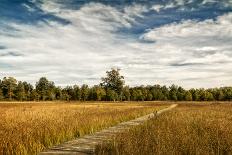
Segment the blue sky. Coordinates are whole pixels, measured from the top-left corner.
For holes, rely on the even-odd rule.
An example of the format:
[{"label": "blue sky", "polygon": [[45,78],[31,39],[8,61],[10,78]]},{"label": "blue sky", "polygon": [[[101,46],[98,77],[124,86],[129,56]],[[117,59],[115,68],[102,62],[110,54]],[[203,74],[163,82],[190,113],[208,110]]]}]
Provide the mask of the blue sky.
[{"label": "blue sky", "polygon": [[40,77],[45,76],[57,84],[61,86],[86,83],[90,85],[98,84],[101,77],[105,75],[105,71],[113,67],[117,67],[122,69],[122,73],[126,79],[126,84],[133,86],[142,84],[146,85],[161,84],[169,85],[173,83],[180,85],[186,88],[195,87],[216,87],[232,85],[232,0],[128,0],[59,0],[0,0],[0,64],[1,72],[0,77],[9,76],[13,76],[20,80],[24,80],[34,84]]}]

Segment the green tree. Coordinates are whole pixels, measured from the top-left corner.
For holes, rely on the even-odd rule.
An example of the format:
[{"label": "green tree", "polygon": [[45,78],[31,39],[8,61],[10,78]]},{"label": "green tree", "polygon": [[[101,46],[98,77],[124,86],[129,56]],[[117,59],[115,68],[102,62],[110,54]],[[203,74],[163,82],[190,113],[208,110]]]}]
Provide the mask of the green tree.
[{"label": "green tree", "polygon": [[192,95],[190,91],[186,91],[184,98],[184,100],[188,101],[192,101]]},{"label": "green tree", "polygon": [[207,101],[213,101],[214,99],[214,97],[212,93],[208,91],[205,91],[205,97]]},{"label": "green tree", "polygon": [[123,88],[122,93],[123,97],[122,98],[123,101],[130,101],[131,99],[130,100],[131,97],[130,90],[129,86],[127,86]]},{"label": "green tree", "polygon": [[172,100],[177,101],[178,99],[177,94],[178,90],[178,86],[174,85],[173,84],[170,88],[169,95],[169,99]]},{"label": "green tree", "polygon": [[31,96],[30,99],[30,100],[35,101],[39,101],[40,100],[40,96],[35,89],[33,89],[30,96]]},{"label": "green tree", "polygon": [[95,86],[94,89],[95,87],[95,94],[94,92],[95,98],[95,100],[100,101],[105,98],[106,94],[105,89],[103,89],[103,88],[99,86]]},{"label": "green tree", "polygon": [[99,101],[104,100],[104,99],[106,95],[105,89],[97,85],[93,86],[95,87],[90,88],[89,95],[89,100]]},{"label": "green tree", "polygon": [[74,94],[74,99],[78,101],[82,100],[81,99],[81,91],[79,86],[75,85],[73,86]]},{"label": "green tree", "polygon": [[145,97],[143,93],[142,89],[137,89],[137,95],[138,95],[137,99],[140,101],[144,101],[145,99]]},{"label": "green tree", "polygon": [[231,101],[232,99],[232,87],[225,87],[223,88],[224,96],[224,100],[229,101]]},{"label": "green tree", "polygon": [[[161,88],[160,85],[156,85],[152,86],[150,91],[153,97],[153,100],[165,100],[164,94],[165,92],[167,95],[166,97],[168,98],[168,96],[169,93],[167,88],[165,87],[166,88]],[[164,93],[163,92],[164,90]]]},{"label": "green tree", "polygon": [[84,84],[83,84],[81,88],[81,99],[82,101],[86,101],[88,98],[89,93],[89,89],[88,85]]},{"label": "green tree", "polygon": [[138,88],[141,90],[142,97],[141,100],[143,101],[147,100],[147,97],[149,93],[148,89],[144,86],[143,85]]},{"label": "green tree", "polygon": [[25,100],[33,100],[32,96],[32,92],[34,88],[33,87],[31,84],[24,81],[23,83],[22,83],[24,88],[25,94]]},{"label": "green tree", "polygon": [[40,100],[44,100],[42,101],[49,100],[54,100],[55,98],[55,87],[54,82],[48,81],[47,78],[43,77],[41,78],[40,78],[38,82],[36,84],[36,92],[38,93]]},{"label": "green tree", "polygon": [[131,100],[133,101],[137,101],[138,99],[138,93],[136,89],[135,88],[131,88],[130,90],[131,94],[130,92],[131,96]]},{"label": "green tree", "polygon": [[160,95],[162,95],[162,99],[160,100],[168,100],[169,96],[169,91],[167,87],[166,86],[162,86],[161,89],[162,90],[162,94]]},{"label": "green tree", "polygon": [[101,79],[102,81],[102,83],[100,85],[104,87],[106,89],[114,90],[119,96],[122,96],[122,92],[124,84],[125,84],[124,77],[120,75],[120,69],[111,69],[111,70],[106,72],[107,75]]},{"label": "green tree", "polygon": [[4,97],[1,87],[0,89],[0,100],[3,100],[4,98]]},{"label": "green tree", "polygon": [[178,101],[183,101],[185,96],[185,91],[182,87],[178,87],[177,91],[177,95]]},{"label": "green tree", "polygon": [[63,89],[62,94],[62,96],[63,100],[70,101],[70,100],[74,100],[74,98],[75,94],[72,86],[67,86]]},{"label": "green tree", "polygon": [[195,101],[200,101],[200,94],[198,89],[190,89],[190,91],[192,95],[192,100]]},{"label": "green tree", "polygon": [[3,89],[2,80],[0,80],[0,100],[3,100],[4,98],[3,90],[1,89]]},{"label": "green tree", "polygon": [[109,101],[117,101],[118,99],[118,95],[116,91],[109,89],[107,89],[106,94],[106,99]]},{"label": "green tree", "polygon": [[153,97],[152,93],[150,92],[149,92],[146,99],[148,101],[152,101]]},{"label": "green tree", "polygon": [[7,77],[9,78],[4,77],[2,83],[2,88],[3,94],[5,97],[6,98],[10,100],[12,100],[15,95],[14,92],[17,86],[17,81],[16,79],[12,77]]},{"label": "green tree", "polygon": [[62,90],[62,94],[61,99],[66,101],[70,101],[71,97],[72,96],[68,93],[68,89],[70,88],[67,87],[63,89]]},{"label": "green tree", "polygon": [[203,101],[207,101],[207,94],[205,90],[206,89],[201,88],[201,90],[200,88],[198,92],[199,92],[200,99],[198,100]]},{"label": "green tree", "polygon": [[217,94],[217,100],[222,101],[225,99],[225,96],[222,90],[220,89],[218,90],[216,96]]},{"label": "green tree", "polygon": [[17,86],[16,89],[16,96],[17,100],[22,101],[26,99],[26,94],[23,82],[19,81]]}]

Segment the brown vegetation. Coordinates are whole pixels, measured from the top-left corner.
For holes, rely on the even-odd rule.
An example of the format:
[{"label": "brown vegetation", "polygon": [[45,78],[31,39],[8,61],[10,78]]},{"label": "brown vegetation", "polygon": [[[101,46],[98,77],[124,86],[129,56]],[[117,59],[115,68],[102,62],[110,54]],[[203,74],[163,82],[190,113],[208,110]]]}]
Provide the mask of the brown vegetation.
[{"label": "brown vegetation", "polygon": [[170,112],[164,114],[154,119],[149,121],[144,125],[134,128],[125,133],[118,135],[114,140],[106,142],[96,148],[97,150],[97,154],[116,154],[120,155],[143,154],[149,155],[160,154],[198,154],[202,155],[217,154],[232,154],[232,104],[208,104],[200,103],[198,104],[183,104],[179,105],[176,109]]},{"label": "brown vegetation", "polygon": [[[145,103],[141,104],[137,103],[74,103],[64,103],[60,102],[56,103],[52,102],[36,103],[26,103],[0,103],[0,154],[33,154],[51,146],[83,135],[88,134],[130,119],[149,113],[162,107],[160,104],[150,104]],[[163,105],[164,108],[167,105]]]}]

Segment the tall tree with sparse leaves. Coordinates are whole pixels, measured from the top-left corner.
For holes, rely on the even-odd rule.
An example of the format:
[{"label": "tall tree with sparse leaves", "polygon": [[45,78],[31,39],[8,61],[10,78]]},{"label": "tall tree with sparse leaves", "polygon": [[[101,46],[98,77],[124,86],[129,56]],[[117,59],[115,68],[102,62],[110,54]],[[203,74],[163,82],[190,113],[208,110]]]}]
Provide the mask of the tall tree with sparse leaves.
[{"label": "tall tree with sparse leaves", "polygon": [[[109,92],[115,91],[118,95],[119,99],[122,100],[122,93],[123,87],[125,83],[124,78],[124,76],[120,75],[120,69],[116,69],[112,68],[111,70],[106,72],[106,77],[101,78],[102,82],[100,85],[103,87]],[[113,91],[108,91],[111,90]]]}]

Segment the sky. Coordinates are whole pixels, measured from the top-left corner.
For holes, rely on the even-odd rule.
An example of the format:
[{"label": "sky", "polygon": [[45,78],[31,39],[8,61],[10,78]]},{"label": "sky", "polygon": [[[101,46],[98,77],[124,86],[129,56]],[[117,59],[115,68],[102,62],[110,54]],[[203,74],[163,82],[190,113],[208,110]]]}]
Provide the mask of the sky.
[{"label": "sky", "polygon": [[105,72],[113,68],[121,68],[121,74],[125,76],[126,84],[131,86],[160,84],[161,85],[169,85],[174,84],[182,86],[185,88],[207,88],[227,86],[232,86],[232,0],[0,0],[0,78],[12,76],[19,80],[26,81],[34,84],[41,77],[46,77],[57,85],[62,86],[77,84],[84,84],[94,85],[99,83],[101,77],[105,76]]}]

